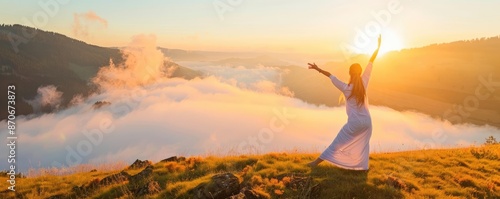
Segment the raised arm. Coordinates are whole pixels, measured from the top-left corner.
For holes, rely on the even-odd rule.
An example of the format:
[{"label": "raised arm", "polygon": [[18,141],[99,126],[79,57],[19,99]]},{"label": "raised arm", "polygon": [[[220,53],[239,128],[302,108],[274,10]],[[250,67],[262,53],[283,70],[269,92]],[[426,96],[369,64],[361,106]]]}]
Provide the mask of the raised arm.
[{"label": "raised arm", "polygon": [[309,67],[309,69],[313,69],[316,70],[326,76],[328,77],[332,76],[330,75],[332,74],[327,71],[320,69],[315,63],[311,64],[312,63],[308,63]]},{"label": "raised arm", "polygon": [[316,70],[326,76],[331,80],[335,87],[336,87],[343,92],[344,92],[347,85],[343,82],[341,81],[336,77],[327,71],[320,69],[314,62],[313,64],[309,63],[308,62],[309,68],[309,69],[313,69]]},{"label": "raised arm", "polygon": [[381,35],[379,35],[378,42],[378,46],[377,48],[370,59],[370,61],[368,62],[373,63],[377,56],[380,48],[381,42]]},{"label": "raised arm", "polygon": [[368,85],[368,84],[371,74],[373,66],[373,63],[376,58],[378,54],[379,48],[380,50],[381,40],[381,34],[378,39],[378,46],[377,48],[370,59],[370,60],[368,64],[363,73],[362,78],[365,88],[366,90]]}]

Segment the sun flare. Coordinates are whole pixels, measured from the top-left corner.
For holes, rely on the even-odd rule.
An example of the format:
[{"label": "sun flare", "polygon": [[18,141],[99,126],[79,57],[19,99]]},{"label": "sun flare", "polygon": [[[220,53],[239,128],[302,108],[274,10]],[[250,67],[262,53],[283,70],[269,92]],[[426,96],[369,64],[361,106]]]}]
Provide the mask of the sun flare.
[{"label": "sun flare", "polygon": [[[398,51],[404,48],[404,45],[402,40],[399,34],[396,32],[390,29],[385,29],[387,30],[382,31],[382,42],[381,47],[379,51],[379,55],[383,55],[388,52],[393,51]],[[369,45],[365,48],[359,49],[358,53],[371,55],[376,47],[376,38],[374,38],[370,45]]]}]

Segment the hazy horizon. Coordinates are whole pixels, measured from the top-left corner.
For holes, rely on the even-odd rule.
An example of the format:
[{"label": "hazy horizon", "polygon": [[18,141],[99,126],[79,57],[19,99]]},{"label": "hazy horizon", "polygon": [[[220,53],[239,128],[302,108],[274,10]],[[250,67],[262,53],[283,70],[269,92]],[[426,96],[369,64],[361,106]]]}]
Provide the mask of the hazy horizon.
[{"label": "hazy horizon", "polygon": [[490,1],[423,1],[413,2],[406,0],[380,1],[318,1],[313,3],[298,1],[234,1],[230,2],[215,0],[198,2],[182,1],[145,2],[121,1],[119,5],[110,2],[84,1],[51,1],[34,4],[27,2],[1,0],[0,5],[11,8],[1,13],[2,23],[27,25],[64,34],[92,44],[108,47],[117,47],[126,46],[133,35],[142,34],[154,34],[158,36],[158,46],[177,49],[240,52],[292,52],[320,54],[325,53],[338,53],[344,45],[356,46],[356,52],[367,53],[374,48],[376,33],[380,32],[385,35],[385,51],[425,46],[430,44],[472,39],[499,35],[500,27],[490,25],[485,18],[499,18],[495,8],[500,7],[500,2]]}]

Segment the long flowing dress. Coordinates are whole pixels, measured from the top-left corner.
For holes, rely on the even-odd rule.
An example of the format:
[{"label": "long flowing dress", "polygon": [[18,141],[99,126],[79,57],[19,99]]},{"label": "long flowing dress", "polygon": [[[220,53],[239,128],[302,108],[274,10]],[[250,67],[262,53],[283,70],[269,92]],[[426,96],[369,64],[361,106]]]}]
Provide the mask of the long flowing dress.
[{"label": "long flowing dress", "polygon": [[[332,74],[330,78],[335,87],[339,89],[344,95],[346,99],[346,110],[348,117],[348,121],[342,128],[336,137],[330,145],[320,156],[321,159],[328,161],[341,168],[355,170],[368,170],[369,152],[369,142],[372,132],[372,125],[370,113],[368,109],[369,104],[366,98],[364,103],[362,106],[358,106],[354,97],[349,99],[347,99],[351,94],[353,84],[349,85],[341,81]],[[370,62],[365,69],[361,77],[366,91],[371,73],[373,64]]]}]

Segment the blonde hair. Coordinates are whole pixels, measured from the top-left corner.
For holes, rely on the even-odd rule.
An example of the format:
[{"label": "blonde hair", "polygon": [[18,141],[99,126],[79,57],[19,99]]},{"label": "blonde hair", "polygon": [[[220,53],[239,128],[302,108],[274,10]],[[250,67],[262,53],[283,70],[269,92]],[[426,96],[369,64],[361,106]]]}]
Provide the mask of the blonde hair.
[{"label": "blonde hair", "polygon": [[364,104],[366,93],[361,76],[362,70],[361,66],[357,63],[350,65],[349,75],[350,73],[350,80],[348,85],[349,85],[353,84],[353,88],[351,94],[347,99],[351,99],[353,96],[356,101],[358,106],[360,106]]}]

